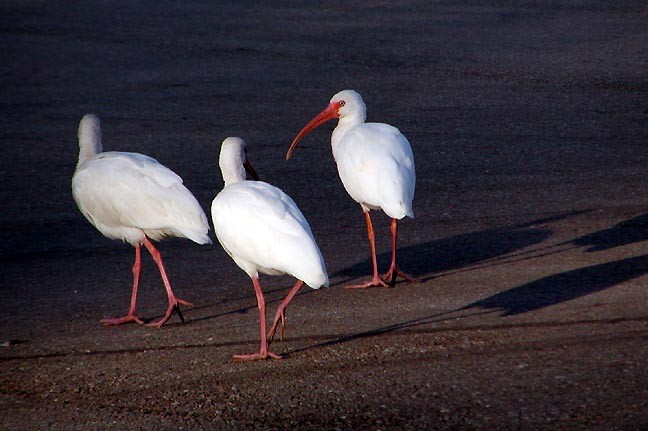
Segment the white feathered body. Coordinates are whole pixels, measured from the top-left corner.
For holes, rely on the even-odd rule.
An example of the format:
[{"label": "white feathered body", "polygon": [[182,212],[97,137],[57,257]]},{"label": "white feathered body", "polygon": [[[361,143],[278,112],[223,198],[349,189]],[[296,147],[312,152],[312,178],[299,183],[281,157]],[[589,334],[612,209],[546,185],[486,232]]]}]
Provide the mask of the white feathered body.
[{"label": "white feathered body", "polygon": [[303,281],[312,288],[328,285],[328,279],[323,258],[305,218],[293,200],[280,189],[262,181],[241,181],[228,185],[214,198],[212,205],[212,215],[215,233],[223,248],[250,277],[258,277],[258,272],[271,275],[288,274]]},{"label": "white feathered body", "polygon": [[412,202],[415,190],[415,171],[413,155],[410,144],[397,128],[383,123],[363,123],[347,126],[342,119],[332,135],[332,149],[342,183],[350,196],[362,206],[365,211],[371,209],[382,209],[390,218],[401,219],[406,216],[413,218]]},{"label": "white feathered body", "polygon": [[72,189],[74,198],[81,212],[102,234],[109,238],[122,240],[133,245],[141,243],[145,235],[154,240],[159,240],[165,237],[184,237],[200,244],[211,243],[208,234],[209,226],[204,211],[178,175],[152,158],[138,153],[120,152],[102,152],[79,162],[72,180]]}]

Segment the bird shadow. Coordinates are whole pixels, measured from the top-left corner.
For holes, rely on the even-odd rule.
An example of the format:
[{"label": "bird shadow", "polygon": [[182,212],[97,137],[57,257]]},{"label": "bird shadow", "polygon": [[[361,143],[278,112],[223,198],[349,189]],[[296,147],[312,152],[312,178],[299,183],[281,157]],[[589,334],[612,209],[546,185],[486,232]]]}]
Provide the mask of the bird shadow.
[{"label": "bird shadow", "polygon": [[[456,270],[482,262],[488,261],[544,241],[551,235],[551,231],[543,225],[581,214],[590,210],[583,210],[563,213],[518,224],[459,235],[419,244],[398,249],[398,260],[406,272],[418,277],[420,281],[424,282],[450,271]],[[371,273],[371,267],[367,259],[333,273],[332,277],[356,278]],[[379,268],[388,267],[391,257],[391,252],[380,253],[377,257]]]},{"label": "bird shadow", "polygon": [[[546,227],[538,227],[587,212],[587,210],[563,213],[510,226],[466,234],[405,248],[400,250],[402,261],[411,265],[407,268],[415,274],[426,273],[431,275],[421,281],[457,272],[482,268],[527,259],[534,259],[553,253],[559,253],[569,248],[580,246],[588,247],[587,252],[597,251],[648,240],[648,214],[623,221],[607,229],[585,235],[565,242],[518,253],[516,251],[544,241],[552,234]],[[648,272],[648,255],[645,255],[568,271],[552,275],[471,303],[458,309],[357,334],[350,335],[336,341],[342,342],[398,330],[417,325],[430,324],[438,320],[448,320],[449,314],[476,308],[485,309],[487,313],[500,312],[504,316],[521,314],[554,305],[599,291],[638,277]],[[353,277],[366,274],[367,262],[362,262],[336,272],[333,277]],[[242,314],[257,308],[255,304],[203,317],[195,317],[188,322],[207,320],[233,314]],[[275,293],[289,289],[283,287],[270,290],[266,293]],[[315,292],[308,289],[299,292],[299,296]],[[246,300],[254,295],[243,295],[235,300]],[[388,252],[379,256],[383,260],[391,258]],[[205,308],[221,304],[202,305],[193,309]],[[268,300],[267,304],[279,302],[281,298]],[[467,318],[470,314],[452,318]]]},{"label": "bird shadow", "polygon": [[623,282],[637,278],[648,273],[648,254],[600,264],[551,275],[474,302],[463,307],[459,310],[475,308],[500,310],[503,316],[517,315],[537,310],[607,289]]},{"label": "bird shadow", "polygon": [[[355,333],[294,349],[283,354],[287,356],[317,348],[328,347],[366,338],[374,337],[436,323],[460,320],[482,315],[498,313],[502,316],[508,316],[520,314],[551,306],[606,289],[648,273],[648,254],[641,256],[600,264],[552,275],[471,303],[463,307],[366,331]],[[517,326],[547,326],[546,322],[538,324],[517,324]],[[425,332],[439,332],[447,330],[447,328],[436,328]]]},{"label": "bird shadow", "polygon": [[648,214],[644,214],[618,223],[610,228],[585,235],[560,245],[570,244],[582,247],[586,247],[586,252],[594,252],[601,251],[642,241],[648,240]]},{"label": "bird shadow", "polygon": [[[514,225],[465,234],[399,249],[399,262],[406,262],[407,270],[414,274],[433,274],[419,279],[422,283],[441,275],[447,275],[449,271],[456,270],[483,262],[493,265],[497,264],[494,259],[545,240],[551,235],[551,231],[545,227],[537,227],[590,211],[583,210],[562,213]],[[198,322],[236,314],[244,314],[257,308],[256,303],[206,316],[190,316],[199,310],[219,306],[224,303],[256,298],[254,294],[250,293],[233,299],[195,306],[183,312],[188,317],[187,323]],[[331,278],[342,278],[339,282],[330,284],[332,287],[346,283],[350,279],[367,274],[370,269],[368,261],[363,261],[338,271],[331,275]],[[388,264],[391,257],[389,253],[383,253],[378,256],[379,264]],[[264,291],[265,295],[289,289],[282,287]],[[278,302],[283,298],[266,300],[267,305]],[[314,292],[309,289],[300,291],[298,296]],[[177,322],[165,325],[173,327],[182,323]]]},{"label": "bird shadow", "polygon": [[[534,311],[555,305],[601,291],[642,276],[648,272],[648,253],[639,256],[598,264],[554,274],[478,300],[459,308],[370,330],[344,336],[292,350],[289,355],[316,348],[336,345],[360,339],[382,335],[415,327],[453,320],[458,320],[486,314],[499,313],[501,317],[512,316]],[[588,251],[596,251],[646,240],[648,236],[643,232],[639,232],[648,222],[648,217],[640,216],[620,223],[610,228],[580,237],[558,245],[578,245],[591,247]],[[538,258],[543,255],[535,255],[522,257],[526,259]],[[516,226],[521,228],[538,222]],[[566,248],[558,248],[556,252],[564,251]]]}]

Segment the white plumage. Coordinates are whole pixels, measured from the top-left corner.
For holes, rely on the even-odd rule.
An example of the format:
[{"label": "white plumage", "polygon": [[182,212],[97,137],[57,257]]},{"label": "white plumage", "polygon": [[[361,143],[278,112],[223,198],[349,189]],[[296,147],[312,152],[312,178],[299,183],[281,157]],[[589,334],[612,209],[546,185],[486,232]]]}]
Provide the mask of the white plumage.
[{"label": "white plumage", "polygon": [[82,162],[77,169],[73,178],[73,193],[81,211],[96,228],[108,238],[122,240],[133,245],[141,243],[145,235],[157,241],[167,237],[185,237],[201,245],[210,242],[206,217],[198,202],[185,186],[179,176],[152,158],[138,153],[118,152],[105,152]]},{"label": "white plumage", "polygon": [[224,249],[232,258],[252,279],[259,302],[261,329],[261,350],[256,354],[234,356],[238,360],[262,359],[277,356],[267,350],[265,323],[265,305],[258,281],[259,273],[272,275],[287,274],[299,279],[277,311],[273,326],[268,336],[271,340],[278,323],[284,324],[286,306],[304,282],[314,289],[329,284],[323,259],[307,221],[293,200],[280,189],[264,182],[246,180],[244,166],[255,176],[247,160],[244,141],[239,138],[227,138],[223,142],[219,161],[225,184],[224,188],[214,199],[211,208],[215,234]]},{"label": "white plumage", "polygon": [[[396,263],[396,242],[398,221],[406,216],[413,218],[412,204],[416,183],[414,160],[410,144],[397,128],[383,123],[365,123],[366,115],[366,107],[360,95],[352,90],[345,90],[334,95],[326,109],[319,114],[302,129],[294,140],[288,151],[286,158],[290,158],[299,141],[309,132],[320,125],[334,118],[338,118],[339,122],[332,134],[331,141],[333,155],[337,165],[340,178],[349,195],[361,205],[366,218],[373,265],[373,278],[367,283],[350,287],[366,287],[379,285],[386,286],[385,280],[393,286],[398,275],[412,281],[417,281],[401,271]],[[382,209],[392,220],[391,226],[392,238],[392,263],[388,272],[380,278],[378,275],[375,248],[374,232],[369,213],[371,209]]]},{"label": "white plumage", "polygon": [[406,216],[413,218],[412,203],[414,195],[415,181],[414,163],[412,151],[406,138],[395,128],[386,124],[372,123],[363,123],[348,130],[334,146],[334,155],[342,182],[349,195],[365,209],[382,209],[390,218],[401,219]]},{"label": "white plumage", "polygon": [[103,324],[118,324],[130,321],[142,322],[135,314],[135,305],[140,265],[139,249],[142,244],[150,251],[160,270],[168,296],[169,307],[164,317],[153,325],[160,327],[169,318],[175,308],[179,313],[178,303],[189,304],[175,297],[168,282],[159,252],[148,239],[160,240],[166,237],[184,237],[200,244],[210,243],[208,222],[204,212],[195,198],[183,184],[179,176],[152,158],[138,153],[122,152],[102,152],[100,120],[95,115],[89,114],[83,117],[79,126],[79,159],[72,181],[73,196],[82,214],[106,237],[125,241],[136,247],[136,257],[133,269],[134,278],[130,312],[123,318],[103,320]]},{"label": "white plumage", "polygon": [[258,277],[259,273],[272,275],[289,274],[303,281],[312,288],[318,288],[328,282],[322,257],[314,239],[309,225],[293,200],[281,190],[264,182],[243,181],[227,186],[214,200],[212,206],[212,214],[216,236],[225,250],[241,268],[251,277]]}]

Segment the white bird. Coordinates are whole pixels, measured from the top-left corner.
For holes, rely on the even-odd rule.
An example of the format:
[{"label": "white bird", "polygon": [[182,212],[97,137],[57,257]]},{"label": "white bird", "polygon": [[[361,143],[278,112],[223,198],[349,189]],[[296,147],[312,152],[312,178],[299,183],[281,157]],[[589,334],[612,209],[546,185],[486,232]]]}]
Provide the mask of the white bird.
[{"label": "white bird", "polygon": [[[343,185],[350,196],[361,205],[365,216],[373,266],[373,278],[364,284],[346,286],[352,288],[394,285],[398,275],[414,283],[419,281],[399,270],[396,259],[396,248],[398,221],[406,216],[413,218],[412,204],[415,188],[415,170],[412,150],[408,141],[396,127],[381,123],[365,123],[366,115],[366,107],[360,95],[352,90],[344,90],[333,96],[328,106],[302,129],[292,143],[285,158],[290,158],[299,141],[312,130],[331,119],[339,118],[339,122],[332,134],[331,140],[332,150]],[[390,268],[381,278],[378,274],[375,246],[375,235],[369,212],[373,209],[381,209],[392,219],[390,227],[392,238],[392,258]]]},{"label": "white bird", "polygon": [[100,119],[90,113],[81,119],[78,132],[80,152],[72,183],[73,196],[82,214],[106,237],[127,242],[135,247],[135,262],[133,266],[133,284],[129,311],[125,317],[105,319],[100,322],[105,325],[117,325],[129,322],[143,323],[136,313],[136,303],[141,266],[140,249],[142,244],[147,248],[158,267],[165,287],[168,300],[168,307],[162,319],[148,326],[161,327],[175,310],[184,322],[179,306],[192,304],[176,297],[171,287],[159,252],[149,240],[160,240],[166,237],[185,237],[199,244],[211,243],[208,233],[209,227],[206,215],[195,198],[185,186],[179,176],[152,158],[138,153],[122,152],[102,152]]},{"label": "white bird", "polygon": [[[272,358],[277,359],[282,358],[268,350],[268,339],[272,342],[277,326],[281,322],[282,339],[285,322],[285,308],[304,283],[314,289],[328,285],[328,278],[323,258],[307,221],[293,200],[280,189],[265,182],[246,180],[246,169],[254,179],[258,179],[247,158],[245,142],[241,138],[229,137],[222,142],[219,163],[224,182],[224,189],[214,198],[211,208],[215,234],[225,251],[252,280],[256,295],[260,317],[260,351],[253,354],[233,356],[238,361]],[[271,330],[266,336],[266,312],[265,301],[259,281],[259,273],[273,275],[288,274],[298,279],[286,297],[278,307]]]}]

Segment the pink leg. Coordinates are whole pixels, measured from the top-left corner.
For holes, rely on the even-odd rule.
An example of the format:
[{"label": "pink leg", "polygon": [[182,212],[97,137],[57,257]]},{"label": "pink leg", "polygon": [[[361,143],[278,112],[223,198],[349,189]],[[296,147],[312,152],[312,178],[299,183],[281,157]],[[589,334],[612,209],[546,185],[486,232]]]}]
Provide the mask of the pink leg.
[{"label": "pink leg", "polygon": [[190,306],[193,304],[177,298],[173,292],[164,267],[160,253],[148,239],[149,238],[145,237],[143,243],[148,250],[159,269],[166,291],[168,299],[168,307],[164,316],[157,322],[148,323],[147,326],[160,327],[168,320],[174,311],[177,312],[183,322],[185,322],[179,309],[179,304]]},{"label": "pink leg", "polygon": [[264,297],[257,277],[253,277],[252,280],[255,290],[260,318],[260,335],[261,339],[260,344],[260,349],[258,353],[243,355],[233,355],[233,361],[247,361],[271,358],[276,359],[281,359],[281,356],[275,354],[269,351],[266,336],[266,310]]},{"label": "pink leg", "polygon": [[356,285],[345,286],[345,288],[366,288],[374,286],[378,286],[389,287],[386,283],[382,281],[378,274],[377,263],[376,251],[375,246],[375,234],[371,219],[368,211],[364,212],[366,220],[367,228],[367,232],[370,246],[373,269],[373,276],[371,280],[367,282],[362,284]]},{"label": "pink leg", "polygon": [[139,280],[141,267],[140,246],[138,243],[135,248],[135,261],[132,268],[133,278],[133,284],[130,305],[130,307],[127,315],[120,318],[113,318],[103,319],[99,322],[103,325],[110,326],[119,325],[130,322],[135,322],[139,324],[143,323],[141,319],[135,314]]},{"label": "pink leg", "polygon": [[280,334],[280,340],[283,341],[284,340],[285,318],[285,310],[289,303],[303,285],[303,281],[298,280],[292,288],[286,297],[279,306],[276,312],[272,328],[268,334],[268,338],[271,343],[273,339],[276,331],[276,329],[278,324],[281,323]]},{"label": "pink leg", "polygon": [[396,248],[398,225],[398,219],[392,219],[390,227],[391,232],[392,236],[392,258],[390,267],[389,271],[382,276],[382,280],[387,281],[390,286],[394,286],[396,281],[397,275],[411,282],[418,283],[418,280],[401,271],[398,266],[396,260]]}]

